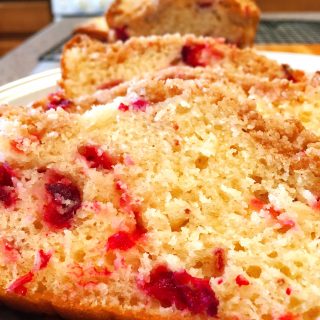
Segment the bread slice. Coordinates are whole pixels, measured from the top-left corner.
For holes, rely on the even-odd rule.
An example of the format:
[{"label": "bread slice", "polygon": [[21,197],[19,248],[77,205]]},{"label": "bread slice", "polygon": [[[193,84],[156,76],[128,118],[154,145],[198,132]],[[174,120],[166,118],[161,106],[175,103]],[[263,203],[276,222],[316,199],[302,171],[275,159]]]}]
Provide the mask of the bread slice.
[{"label": "bread slice", "polygon": [[106,14],[107,21],[111,28],[115,30],[119,40],[125,40],[130,37],[134,36],[163,35],[168,33],[193,34],[200,36],[209,36],[226,38],[230,42],[243,47],[253,44],[259,20],[260,13],[258,8],[254,1],[248,0],[223,0],[219,1],[213,0],[138,0],[134,1],[128,0],[115,0]]},{"label": "bread slice", "polygon": [[73,32],[75,34],[84,34],[104,42],[107,42],[109,37],[109,33],[110,31],[105,18],[103,17],[94,17],[83,23],[77,26],[76,27]]},{"label": "bread slice", "polygon": [[65,47],[61,61],[62,77],[61,85],[67,97],[72,99],[86,94],[90,94],[101,88],[108,88],[134,77],[141,77],[150,72],[154,72],[174,65],[204,66],[211,67],[219,65],[233,72],[243,72],[261,76],[269,79],[294,77],[291,70],[249,49],[242,50],[232,45],[226,44],[223,40],[203,37],[172,35],[158,36],[132,38],[125,43],[119,42],[112,44],[106,44],[89,38],[85,36],[78,36],[72,39]]},{"label": "bread slice", "polygon": [[166,78],[135,81],[127,89],[126,95],[116,97],[110,104],[94,107],[82,114],[67,112],[61,108],[47,110],[12,107],[1,107],[1,156],[0,275],[0,298],[8,303],[32,307],[40,311],[55,312],[72,318],[103,319],[110,315],[120,319],[244,319],[315,319],[319,316],[320,282],[318,275],[320,271],[318,241],[320,234],[318,187],[320,182],[319,161],[319,139],[304,129],[298,121],[288,121],[277,115],[266,120],[256,111],[254,100],[248,99],[244,91],[233,83],[195,79]]},{"label": "bread slice", "polygon": [[[316,73],[312,76],[308,78],[299,73],[301,79],[298,82],[285,79],[276,79],[270,80],[263,77],[241,72],[235,72],[219,66],[208,68],[199,67],[193,68],[185,66],[177,66],[161,70],[144,77],[144,79],[162,80],[175,78],[188,80],[205,79],[212,82],[233,83],[249,99],[255,101],[258,111],[262,113],[266,118],[271,117],[277,113],[287,119],[298,119],[307,129],[320,136],[320,96],[319,73]],[[99,90],[93,94],[76,98],[67,110],[70,112],[83,112],[92,108],[93,105],[104,104],[110,102],[115,98],[119,96],[125,96],[133,83],[139,79],[138,77],[134,79],[120,84],[110,89]],[[42,105],[46,110],[51,104],[47,102]],[[62,103],[62,108],[64,104],[63,100],[59,100],[57,106]]]}]

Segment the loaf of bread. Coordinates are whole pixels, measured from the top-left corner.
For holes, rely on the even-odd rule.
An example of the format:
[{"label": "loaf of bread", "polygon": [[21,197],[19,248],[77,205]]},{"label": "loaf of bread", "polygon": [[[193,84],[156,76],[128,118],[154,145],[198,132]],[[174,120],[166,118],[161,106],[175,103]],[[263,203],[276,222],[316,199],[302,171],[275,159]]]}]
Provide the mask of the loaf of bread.
[{"label": "loaf of bread", "polygon": [[92,18],[85,22],[77,26],[76,27],[73,32],[75,34],[84,34],[104,42],[107,42],[109,38],[109,31],[110,31],[105,18],[103,17],[94,17],[96,18]]},{"label": "loaf of bread", "polygon": [[111,44],[105,44],[85,36],[76,36],[66,46],[63,53],[61,65],[62,71],[62,78],[61,85],[69,99],[92,93],[99,89],[110,88],[124,81],[137,77],[142,77],[148,73],[158,71],[171,66],[180,65],[210,67],[219,66],[235,73],[248,73],[270,79],[294,77],[289,69],[261,55],[250,49],[240,49],[233,45],[226,44],[223,40],[203,37],[172,35],[156,36],[132,38],[126,42],[118,42]]},{"label": "loaf of bread", "polygon": [[170,33],[174,33],[187,34],[191,33],[200,36],[209,36],[226,38],[229,42],[234,43],[242,47],[252,45],[254,41],[259,19],[260,12],[254,1],[250,0],[152,0],[115,0],[106,14],[107,21],[111,28],[115,30],[116,37],[121,40],[126,40],[130,37],[135,36],[162,35]]},{"label": "loaf of bread", "polygon": [[1,205],[0,226],[0,299],[9,304],[42,312],[56,313],[75,319],[106,319],[109,315],[119,319],[198,319],[247,320],[258,319],[293,320],[316,320],[320,315],[319,197],[320,169],[319,157],[320,139],[305,129],[298,120],[287,120],[278,113],[266,117],[257,111],[256,100],[248,95],[242,86],[226,79],[213,81],[199,76],[184,76],[168,71],[167,75],[133,81],[121,90],[121,85],[111,90],[114,95],[106,105],[95,106],[83,113],[71,112],[64,108],[1,107],[0,172]]}]

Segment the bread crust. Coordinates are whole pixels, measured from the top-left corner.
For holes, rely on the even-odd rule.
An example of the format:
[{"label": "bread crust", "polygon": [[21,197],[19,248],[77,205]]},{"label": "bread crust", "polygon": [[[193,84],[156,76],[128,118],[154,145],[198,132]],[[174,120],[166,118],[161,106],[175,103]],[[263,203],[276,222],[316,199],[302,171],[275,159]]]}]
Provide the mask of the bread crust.
[{"label": "bread crust", "polygon": [[[93,309],[82,306],[76,301],[70,302],[69,303],[57,297],[52,297],[52,299],[41,297],[37,297],[30,295],[27,297],[23,297],[15,295],[9,295],[5,293],[0,293],[0,301],[9,307],[13,309],[28,313],[41,314],[54,316],[57,315],[65,319],[76,320],[102,320],[106,319],[115,320],[173,320],[175,319],[180,320],[194,320],[194,317],[186,314],[182,315],[178,312],[172,312],[172,315],[168,316],[163,316],[156,314],[150,316],[150,313],[141,311],[137,312],[128,311],[124,310],[120,307],[98,308]],[[228,320],[228,318],[219,318],[223,320]],[[216,318],[210,318],[214,320]]]}]

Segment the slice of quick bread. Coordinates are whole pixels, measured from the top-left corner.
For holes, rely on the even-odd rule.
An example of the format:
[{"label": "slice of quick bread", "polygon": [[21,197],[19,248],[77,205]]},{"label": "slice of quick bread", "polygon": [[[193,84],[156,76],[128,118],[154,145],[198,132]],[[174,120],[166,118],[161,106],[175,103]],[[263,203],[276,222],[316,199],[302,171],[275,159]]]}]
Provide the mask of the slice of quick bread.
[{"label": "slice of quick bread", "polygon": [[271,79],[292,77],[291,70],[249,49],[240,49],[235,46],[226,44],[223,40],[203,37],[173,35],[132,38],[125,43],[119,42],[112,44],[105,44],[85,36],[78,36],[72,39],[65,47],[61,61],[62,77],[61,85],[69,99],[92,93],[101,88],[108,88],[134,77],[141,77],[150,72],[154,72],[171,66],[180,65],[211,67],[219,65],[234,72],[242,72],[257,75]]},{"label": "slice of quick bread", "polygon": [[1,130],[0,199],[0,299],[12,305],[50,313],[55,312],[74,319],[105,319],[109,316],[119,319],[193,319],[250,320],[254,319],[291,320],[316,320],[320,315],[319,191],[320,175],[320,140],[295,120],[287,120],[278,114],[266,118],[258,112],[255,100],[248,97],[244,89],[232,82],[197,78],[162,77],[134,81],[108,104],[93,107],[84,113],[67,112],[62,108],[52,109],[1,106],[0,111]]},{"label": "slice of quick bread", "polygon": [[240,46],[247,46],[253,44],[259,20],[260,13],[258,8],[254,1],[248,0],[159,0],[137,0],[133,1],[129,0],[115,0],[106,14],[107,21],[111,28],[115,30],[115,34],[118,39],[123,40],[133,36],[161,35],[173,33],[187,34],[191,33],[200,36],[209,36],[226,38],[229,42],[234,43]]}]

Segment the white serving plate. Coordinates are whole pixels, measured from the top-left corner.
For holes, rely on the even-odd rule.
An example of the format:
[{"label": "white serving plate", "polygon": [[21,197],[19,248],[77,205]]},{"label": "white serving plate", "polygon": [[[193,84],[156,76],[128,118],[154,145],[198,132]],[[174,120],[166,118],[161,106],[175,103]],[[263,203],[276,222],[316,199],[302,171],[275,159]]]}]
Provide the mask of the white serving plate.
[{"label": "white serving plate", "polygon": [[0,87],[0,104],[23,105],[28,104],[34,101],[42,98],[55,91],[58,87],[57,83],[60,78],[61,74],[60,69],[56,68],[17,80]]},{"label": "white serving plate", "polygon": [[[59,69],[54,69],[43,72],[15,81],[1,87],[0,88],[0,104],[23,105],[28,104],[44,97],[48,94],[55,91],[58,87],[57,82],[60,78],[61,73]],[[264,55],[279,62],[288,64],[293,68],[304,70],[306,72],[311,73],[320,70],[320,56],[314,55],[299,54],[276,52],[260,52]]]}]

